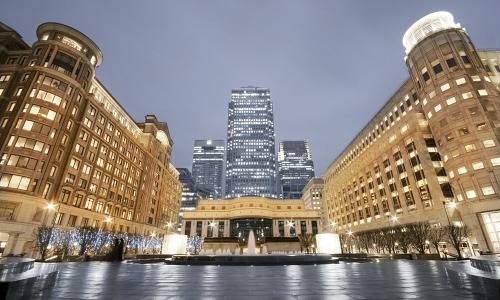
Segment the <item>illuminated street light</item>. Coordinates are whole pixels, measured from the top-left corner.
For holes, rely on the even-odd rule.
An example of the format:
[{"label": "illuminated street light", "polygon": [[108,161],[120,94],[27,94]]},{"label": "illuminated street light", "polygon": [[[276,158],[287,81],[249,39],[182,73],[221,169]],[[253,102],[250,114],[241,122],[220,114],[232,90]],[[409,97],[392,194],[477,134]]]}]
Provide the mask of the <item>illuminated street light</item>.
[{"label": "illuminated street light", "polygon": [[49,203],[48,203],[46,208],[49,210],[55,210],[55,209],[57,205],[51,202]]},{"label": "illuminated street light", "polygon": [[395,215],[391,217],[391,219],[393,222],[397,222],[398,221],[398,217],[399,216]]},{"label": "illuminated street light", "polygon": [[112,222],[112,218],[108,216],[107,216],[104,221],[107,223],[111,223]]},{"label": "illuminated street light", "polygon": [[352,237],[353,233],[352,231],[348,231],[347,233],[350,237],[351,235]]}]

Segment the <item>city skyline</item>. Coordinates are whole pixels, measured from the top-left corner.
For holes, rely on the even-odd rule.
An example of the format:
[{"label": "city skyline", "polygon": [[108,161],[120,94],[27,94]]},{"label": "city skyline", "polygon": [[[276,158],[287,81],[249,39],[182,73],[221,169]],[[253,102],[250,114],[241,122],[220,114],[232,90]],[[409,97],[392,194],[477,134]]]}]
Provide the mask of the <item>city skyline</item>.
[{"label": "city skyline", "polygon": [[[235,5],[188,3],[170,8],[160,5],[142,8],[135,13],[140,21],[128,26],[128,19],[109,13],[116,3],[99,4],[99,9],[80,3],[42,2],[25,5],[18,1],[5,3],[0,18],[8,25],[14,28],[30,43],[36,40],[32,28],[45,21],[55,21],[74,26],[94,39],[106,56],[106,63],[97,70],[99,77],[136,119],[154,110],[159,118],[167,120],[175,143],[173,158],[175,166],[191,166],[192,140],[205,138],[224,139],[227,100],[231,87],[246,85],[266,86],[272,90],[275,103],[276,138],[280,140],[291,139],[308,139],[314,150],[316,173],[322,175],[331,161],[345,148],[354,136],[395,91],[407,72],[401,61],[404,53],[401,40],[404,30],[420,17],[434,11],[448,10],[463,24],[479,48],[495,47],[494,29],[500,24],[496,14],[500,5],[496,0],[473,3],[463,1],[394,3],[384,2],[371,3],[319,2],[308,5],[296,3],[286,6],[286,13],[278,18],[273,18],[283,6],[279,1],[265,5],[257,19],[243,26],[234,21],[259,4],[247,3]],[[267,46],[251,51],[236,45],[259,38],[265,39]],[[147,54],[125,66],[123,62],[134,52]],[[198,107],[191,111],[193,122],[184,122],[182,114],[189,107]],[[298,119],[296,115],[306,105],[315,111]],[[20,16],[7,13],[22,6],[31,8]],[[146,89],[140,89],[141,93],[129,87],[131,82]],[[489,9],[481,10],[474,9],[478,4]],[[341,59],[351,53],[356,59]],[[135,44],[129,42],[129,35],[134,35]],[[126,3],[119,3],[123,10],[130,6]],[[384,77],[378,78],[379,70],[384,70]],[[149,49],[141,47],[147,43],[153,43]],[[187,24],[187,20],[197,20],[191,25]],[[211,47],[203,47],[212,39]],[[159,14],[167,14],[164,18],[155,17]],[[171,70],[166,75],[161,69]],[[211,76],[215,71],[219,76]]]}]

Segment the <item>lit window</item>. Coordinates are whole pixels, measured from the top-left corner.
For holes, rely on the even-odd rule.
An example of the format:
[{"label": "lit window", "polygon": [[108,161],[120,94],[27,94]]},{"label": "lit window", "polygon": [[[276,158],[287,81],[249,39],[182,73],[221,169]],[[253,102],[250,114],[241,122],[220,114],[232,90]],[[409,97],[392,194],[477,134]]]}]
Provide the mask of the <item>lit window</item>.
[{"label": "lit window", "polygon": [[485,89],[482,89],[478,90],[479,95],[482,96],[487,96],[488,94],[486,90]]},{"label": "lit window", "polygon": [[483,144],[485,148],[494,147],[495,145],[494,141],[492,140],[485,140],[484,139]]},{"label": "lit window", "polygon": [[466,79],[464,78],[460,78],[456,80],[456,84],[459,85],[465,84],[466,83]]},{"label": "lit window", "polygon": [[431,119],[432,116],[432,112],[428,112],[427,117],[429,118],[427,119]]},{"label": "lit window", "polygon": [[435,112],[439,112],[442,108],[441,104],[439,104],[434,107]]},{"label": "lit window", "polygon": [[468,199],[472,199],[477,197],[477,195],[475,191],[476,190],[467,190],[466,193]]},{"label": "lit window", "polygon": [[26,131],[31,131],[33,126],[34,122],[27,120],[26,120],[24,124],[22,129]]},{"label": "lit window", "polygon": [[465,148],[466,152],[468,152],[475,151],[476,149],[476,148],[475,144],[468,144],[464,146],[466,147]]},{"label": "lit window", "polygon": [[492,186],[486,186],[481,188],[482,190],[483,195],[486,196],[495,194],[495,192]]},{"label": "lit window", "polygon": [[492,166],[499,166],[500,164],[500,157],[497,157],[490,159]]},{"label": "lit window", "polygon": [[443,92],[449,89],[450,89],[450,87],[449,83],[447,83],[445,84],[440,87]]},{"label": "lit window", "polygon": [[450,171],[449,173],[449,177],[452,178],[456,177],[455,176],[453,171]]},{"label": "lit window", "polygon": [[452,97],[446,100],[447,105],[451,105],[455,103],[456,103],[456,98],[454,97]]},{"label": "lit window", "polygon": [[476,82],[481,81],[480,77],[476,75],[472,76],[471,77],[474,82]]},{"label": "lit window", "polygon": [[484,166],[483,162],[479,162],[481,161],[472,163],[472,166],[474,170],[476,170],[483,169],[484,167]]},{"label": "lit window", "polygon": [[473,94],[472,96],[472,92],[467,92],[462,94],[462,98],[465,100],[471,98],[472,98]]},{"label": "lit window", "polygon": [[457,173],[461,175],[467,173],[467,170],[465,166],[461,166],[463,167],[459,167],[457,171],[459,172]]}]

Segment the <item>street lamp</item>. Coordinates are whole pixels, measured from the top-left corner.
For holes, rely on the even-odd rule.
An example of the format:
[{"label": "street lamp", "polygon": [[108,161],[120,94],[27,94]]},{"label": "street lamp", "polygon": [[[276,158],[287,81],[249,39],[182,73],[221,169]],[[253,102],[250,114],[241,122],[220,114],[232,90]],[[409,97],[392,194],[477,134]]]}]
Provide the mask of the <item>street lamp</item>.
[{"label": "street lamp", "polygon": [[399,216],[395,215],[391,217],[391,221],[394,223],[396,223],[398,221],[398,217]]}]

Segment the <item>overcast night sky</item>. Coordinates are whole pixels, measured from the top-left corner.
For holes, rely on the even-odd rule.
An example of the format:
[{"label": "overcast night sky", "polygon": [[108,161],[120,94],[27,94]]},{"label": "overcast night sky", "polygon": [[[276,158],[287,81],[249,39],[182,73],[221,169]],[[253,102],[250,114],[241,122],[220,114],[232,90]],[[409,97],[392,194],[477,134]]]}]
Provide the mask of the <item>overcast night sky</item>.
[{"label": "overcast night sky", "polygon": [[317,175],[321,175],[332,161],[408,76],[403,60],[404,52],[401,39],[405,31],[413,22],[429,13],[440,10],[448,10],[464,26],[478,48],[500,48],[500,1],[267,1],[12,1],[3,1],[0,7],[0,20],[18,31],[30,45],[35,41],[35,29],[41,23],[50,21],[67,24],[81,31],[93,39],[103,52],[104,59],[96,75],[137,121],[142,121],[144,115],[154,113],[162,120],[167,121],[174,140],[173,160],[176,167],[191,167],[193,139],[226,139],[227,109],[231,88],[249,85],[270,88],[274,106],[276,142],[286,139],[306,139],[310,141]]}]

